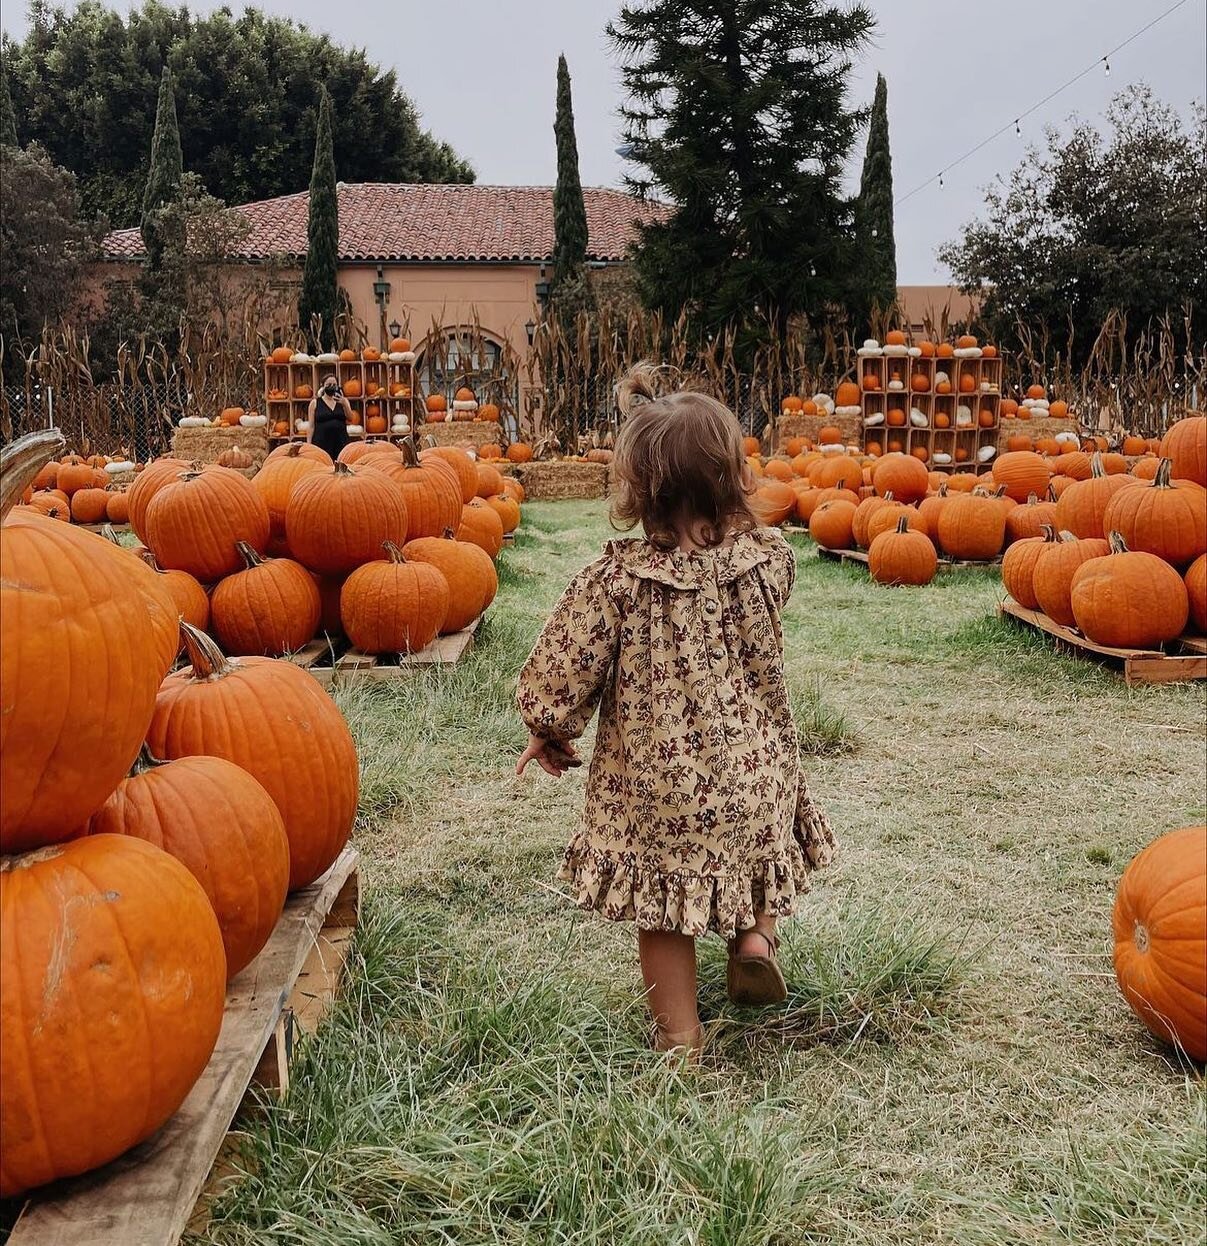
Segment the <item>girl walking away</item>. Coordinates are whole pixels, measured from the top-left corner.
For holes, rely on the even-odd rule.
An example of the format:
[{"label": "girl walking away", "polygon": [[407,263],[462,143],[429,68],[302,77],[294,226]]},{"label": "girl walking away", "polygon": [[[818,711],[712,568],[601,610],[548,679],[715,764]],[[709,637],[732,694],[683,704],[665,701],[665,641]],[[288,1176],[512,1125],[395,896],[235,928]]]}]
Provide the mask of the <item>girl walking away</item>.
[{"label": "girl walking away", "polygon": [[643,527],[644,538],[615,540],[569,584],[521,672],[517,700],[531,737],[516,772],[533,760],[555,778],[580,762],[575,746],[599,703],[600,718],[581,827],[564,853],[559,877],[572,884],[579,905],[611,920],[636,922],[641,966],[660,1049],[696,1052],[703,1042],[697,1007],[695,939],[711,931],[729,940],[728,991],[734,1001],[746,1005],[782,1002],[787,989],[777,961],[776,923],[792,913],[813,869],[830,862],[834,843],[826,816],[812,801],[804,778],[783,670],[780,614],[794,583],[794,553],[778,531],[761,527],[749,504],[750,479],[737,420],[721,403],[701,393],[679,392],[655,397],[655,369],[642,364],[621,381],[618,398],[625,421],[615,448],[613,522],[623,528]]}]

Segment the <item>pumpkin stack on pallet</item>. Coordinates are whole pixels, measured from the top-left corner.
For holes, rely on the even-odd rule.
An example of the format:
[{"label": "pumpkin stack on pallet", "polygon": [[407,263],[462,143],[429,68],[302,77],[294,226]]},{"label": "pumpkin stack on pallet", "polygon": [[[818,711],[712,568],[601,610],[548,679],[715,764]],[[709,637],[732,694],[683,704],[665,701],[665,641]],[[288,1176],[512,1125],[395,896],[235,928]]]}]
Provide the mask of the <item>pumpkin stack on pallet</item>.
[{"label": "pumpkin stack on pallet", "polygon": [[523,488],[453,447],[418,451],[410,439],[399,447],[377,440],[351,443],[334,463],[321,448],[299,441],[275,448],[251,482],[232,470],[215,465],[198,472],[171,458],[154,462],[142,473],[130,496],[130,523],[145,547],[144,556],[170,587],[189,623],[211,632],[227,654],[276,656],[300,650],[319,634],[345,637],[364,653],[414,653],[438,636],[464,630],[492,601],[498,585],[493,560],[519,522]]},{"label": "pumpkin stack on pallet", "polygon": [[141,468],[127,458],[96,455],[85,458],[75,455],[67,455],[44,464],[22,492],[19,504],[54,519],[88,525],[108,523],[121,526],[129,522],[125,483]]},{"label": "pumpkin stack on pallet", "polygon": [[[275,928],[289,890],[307,885],[329,869],[349,837],[357,804],[358,764],[353,740],[339,711],[303,671],[271,659],[227,660],[203,634],[180,622],[175,590],[132,552],[13,503],[63,441],[49,431],[21,439],[0,454],[0,551],[6,571],[0,596],[0,962],[0,1195],[5,1198],[106,1163],[155,1132],[179,1107],[211,1057],[222,1021],[227,980],[252,962]],[[193,666],[168,675],[183,642]]]},{"label": "pumpkin stack on pallet", "polygon": [[1007,551],[1002,570],[1004,587],[1019,607],[1042,614],[1061,628],[1075,629],[1095,644],[1118,650],[1152,650],[1181,636],[1189,624],[1198,635],[1207,632],[1207,416],[1194,416],[1175,423],[1163,437],[1153,477],[1106,469],[1104,454],[1086,460],[1087,472],[1069,480],[1039,533],[1018,542]]}]

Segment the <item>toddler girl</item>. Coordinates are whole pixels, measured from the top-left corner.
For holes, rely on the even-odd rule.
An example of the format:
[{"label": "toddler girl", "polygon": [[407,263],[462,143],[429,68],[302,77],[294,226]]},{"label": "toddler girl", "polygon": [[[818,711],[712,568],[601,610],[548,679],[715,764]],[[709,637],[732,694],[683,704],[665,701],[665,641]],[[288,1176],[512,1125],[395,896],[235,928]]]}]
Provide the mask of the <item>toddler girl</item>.
[{"label": "toddler girl", "polygon": [[517,773],[532,759],[555,778],[580,763],[574,745],[601,703],[582,826],[565,851],[559,877],[573,885],[579,905],[612,920],[636,921],[640,960],[660,1049],[698,1049],[703,1039],[697,1010],[695,939],[712,930],[729,940],[728,992],[739,1004],[770,1004],[787,997],[777,958],[776,920],[791,914],[813,868],[829,863],[834,844],[825,814],[812,802],[804,779],[783,671],[780,613],[794,584],[794,554],[778,530],[760,527],[749,501],[750,478],[738,422],[723,404],[701,393],[681,392],[655,397],[656,372],[647,365],[634,369],[618,387],[624,422],[615,449],[613,523],[644,529],[645,539],[615,540],[569,584],[520,674],[518,703],[531,735]]}]

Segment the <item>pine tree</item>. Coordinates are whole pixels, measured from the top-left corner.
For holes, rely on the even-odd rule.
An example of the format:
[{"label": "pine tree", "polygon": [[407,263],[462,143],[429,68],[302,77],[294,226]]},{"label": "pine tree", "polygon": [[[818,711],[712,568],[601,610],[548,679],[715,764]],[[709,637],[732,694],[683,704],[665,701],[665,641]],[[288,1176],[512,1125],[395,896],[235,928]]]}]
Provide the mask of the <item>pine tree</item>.
[{"label": "pine tree", "polygon": [[165,250],[176,241],[165,236],[163,209],[178,198],[183,171],[183,159],[179,134],[171,70],[165,64],[161,77],[148,174],[143,197],[140,227],[151,271],[156,271],[161,267]]},{"label": "pine tree", "polygon": [[557,179],[553,194],[554,230],[554,268],[552,290],[553,305],[564,315],[573,316],[577,311],[589,309],[592,301],[586,266],[588,227],[580,177],[571,94],[571,83],[565,56],[561,55],[558,60],[556,106],[554,128],[557,156]]},{"label": "pine tree", "polygon": [[846,294],[853,239],[853,207],[841,192],[841,176],[862,119],[847,103],[852,56],[863,47],[875,21],[865,5],[840,6],[820,0],[649,0],[626,5],[607,31],[623,60],[623,79],[630,98],[621,113],[632,158],[646,173],[627,179],[631,191],[668,197],[677,209],[668,221],[642,228],[635,254],[638,289],[645,303],[674,317],[685,310],[699,333],[711,333],[728,324],[744,328],[743,340],[759,335],[782,341],[788,318],[795,312],[815,316]]},{"label": "pine tree", "polygon": [[[320,94],[313,167],[310,183],[306,257],[298,310],[299,322],[310,338],[314,349],[321,350],[324,344],[334,344],[334,326],[339,304],[337,277],[339,240],[338,199],[333,144],[330,98],[324,86]],[[316,316],[319,322],[318,330],[311,329]]]},{"label": "pine tree", "polygon": [[895,304],[897,297],[897,282],[894,232],[892,175],[887,112],[887,87],[883,75],[878,74],[856,210],[856,233],[859,297],[864,317],[874,310],[886,311]]},{"label": "pine tree", "polygon": [[7,70],[4,57],[0,57],[0,146],[18,147],[18,139],[13,104],[9,87]]}]

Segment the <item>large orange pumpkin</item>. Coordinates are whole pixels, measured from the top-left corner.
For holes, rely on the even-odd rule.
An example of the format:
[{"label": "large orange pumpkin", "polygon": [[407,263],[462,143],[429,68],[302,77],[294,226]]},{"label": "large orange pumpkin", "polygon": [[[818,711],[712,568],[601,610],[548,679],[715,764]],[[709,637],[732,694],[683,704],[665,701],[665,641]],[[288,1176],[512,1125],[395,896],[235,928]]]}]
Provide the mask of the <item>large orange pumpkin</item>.
[{"label": "large orange pumpkin", "polygon": [[172,658],[160,618],[164,609],[145,591],[138,562],[127,552],[96,536],[30,511],[11,509],[27,483],[63,444],[59,433],[48,431],[23,437],[0,452],[0,682],[0,853],[20,852],[52,843],[73,833],[97,810],[133,763],[152,711],[156,689]]},{"label": "large orange pumpkin", "polygon": [[411,653],[420,651],[431,642],[444,624],[450,604],[450,589],[443,573],[433,564],[422,562],[410,563],[396,543],[386,542],[386,560],[366,563],[348,576],[341,591],[340,610],[345,633],[356,648],[367,653]]},{"label": "large orange pumpkin", "polygon": [[349,466],[338,461],[330,471],[308,474],[295,483],[285,510],[286,535],[292,555],[307,568],[324,575],[343,575],[380,556],[385,541],[404,542],[407,530],[407,510],[402,491],[383,473],[361,469],[354,473]]},{"label": "large orange pumpkin", "polygon": [[[174,624],[181,619],[204,631],[209,626],[210,600],[204,588],[196,578],[183,570],[165,570],[159,567],[152,552],[144,549],[139,556],[162,584],[172,599],[175,611]],[[181,645],[177,628],[173,629],[177,631],[175,645],[177,653]]]},{"label": "large orange pumpkin", "polygon": [[122,834],[148,841],[178,859],[201,884],[217,916],[226,956],[227,976],[231,978],[253,960],[269,938],[283,910],[289,877],[289,844],[278,807],[259,782],[240,767],[219,757],[193,756],[160,763],[144,747],[130,774],[89,822],[88,834]]},{"label": "large orange pumpkin", "polygon": [[1012,451],[999,455],[994,461],[993,476],[996,483],[1005,486],[1007,496],[1018,502],[1025,502],[1032,493],[1042,498],[1046,493],[1051,473],[1048,466],[1040,455],[1029,451]]},{"label": "large orange pumpkin", "polygon": [[460,523],[456,535],[457,540],[467,541],[479,546],[493,559],[497,557],[502,548],[504,532],[501,517],[481,498],[476,497],[471,501],[463,506]]},{"label": "large orange pumpkin", "polygon": [[1119,885],[1113,913],[1114,963],[1118,984],[1131,1009],[1156,1037],[1181,1047],[1190,1058],[1201,1063],[1207,1060],[1207,825],[1169,831],[1142,850],[1126,867]]},{"label": "large orange pumpkin", "polygon": [[889,454],[878,459],[872,471],[872,483],[877,493],[882,497],[890,493],[898,502],[910,504],[918,501],[926,495],[929,485],[929,477],[925,466],[916,458],[899,454]]},{"label": "large orange pumpkin", "polygon": [[300,563],[284,557],[265,560],[245,542],[238,542],[238,549],[245,566],[244,570],[226,577],[214,587],[211,599],[211,624],[213,632],[227,654],[277,656],[300,649],[314,637],[320,619],[321,605],[319,591],[311,575]]},{"label": "large orange pumpkin", "polygon": [[813,510],[809,520],[809,531],[816,544],[827,549],[850,549],[854,543],[853,522],[857,507],[854,503],[844,500],[832,500],[823,502]]},{"label": "large orange pumpkin", "polygon": [[[898,518],[895,526],[873,536],[868,554],[869,575],[872,580],[883,585],[926,585],[933,580],[937,570],[937,557],[934,545],[923,532],[910,530],[910,516],[913,512],[903,512]],[[873,526],[879,519],[883,510],[873,520]]]},{"label": "large orange pumpkin", "polygon": [[1003,556],[1001,574],[1003,586],[1008,594],[1022,606],[1034,610],[1040,608],[1034,586],[1034,571],[1038,560],[1048,546],[1056,541],[1056,531],[1051,525],[1045,525],[1041,535],[1019,539],[1010,545]]},{"label": "large orange pumpkin", "polygon": [[226,658],[206,634],[182,624],[189,667],[163,680],[146,740],[154,756],[170,759],[194,755],[219,756],[240,766],[260,782],[281,812],[290,848],[290,891],[309,884],[330,868],[349,838],[356,811],[359,775],[356,748],[342,715],[311,674],[287,661],[262,657]]},{"label": "large orange pumpkin", "polygon": [[1085,562],[1109,553],[1109,545],[1105,538],[1079,539],[1069,532],[1060,532],[1056,541],[1047,545],[1037,556],[1032,573],[1033,590],[1039,609],[1062,626],[1074,626],[1075,618],[1071,604],[1072,581],[1076,572]]},{"label": "large orange pumpkin", "polygon": [[186,460],[170,457],[154,460],[138,475],[128,491],[129,523],[141,541],[146,542],[145,516],[150,503],[159,490],[177,481],[181,473],[189,469],[190,465]]},{"label": "large orange pumpkin", "polygon": [[1187,479],[1171,480],[1172,460],[1163,459],[1151,484],[1136,484],[1127,476],[1114,478],[1129,481],[1128,486],[1120,489],[1108,502],[1103,517],[1104,531],[1119,531],[1130,550],[1151,553],[1176,566],[1184,567],[1207,550],[1207,496],[1202,487]]},{"label": "large orange pumpkin", "polygon": [[396,464],[374,458],[366,460],[366,469],[382,472],[398,485],[405,501],[407,516],[407,539],[438,536],[458,523],[462,504],[460,483],[455,469],[439,457],[420,462],[413,443],[409,439],[403,443],[403,459]]},{"label": "large orange pumpkin", "polygon": [[1005,512],[998,499],[965,493],[949,499],[939,516],[936,533],[940,548],[955,559],[982,561],[995,559],[1001,552],[1005,541]]},{"label": "large orange pumpkin", "polygon": [[1189,480],[1207,488],[1207,415],[1195,415],[1176,422],[1166,432],[1160,443],[1160,457],[1172,460],[1172,479]]},{"label": "large orange pumpkin", "polygon": [[[1090,476],[1086,479],[1076,481],[1061,492],[1057,502],[1055,525],[1058,530],[1066,530],[1081,538],[1096,538],[1104,536],[1104,517],[1108,504],[1119,490],[1126,487],[1137,487],[1133,477],[1107,474],[1104,469],[1100,453],[1096,451],[1092,457]],[[1077,457],[1084,457],[1079,451]]]},{"label": "large orange pumpkin", "polygon": [[449,610],[440,629],[442,635],[462,630],[481,614],[494,598],[498,585],[497,573],[489,555],[477,545],[456,539],[451,529],[442,537],[422,538],[408,542],[402,553],[410,563],[428,563],[442,571],[449,588]]},{"label": "large orange pumpkin", "polygon": [[[225,998],[226,962],[217,919],[201,885],[181,863],[153,845],[127,836],[98,835],[0,860],[0,1164],[0,1196],[10,1197],[53,1180],[85,1172],[113,1159],[155,1132],[180,1106],[210,1059],[219,1033]],[[109,680],[105,692],[112,697],[118,686]]]},{"label": "large orange pumpkin", "polygon": [[259,553],[266,549],[271,532],[267,506],[250,481],[237,470],[214,465],[201,472],[186,472],[156,493],[146,511],[146,542],[162,568],[186,570],[205,584],[237,571],[241,564],[236,543],[244,541]]},{"label": "large orange pumpkin", "polygon": [[271,536],[278,541],[285,537],[285,508],[294,487],[303,476],[323,470],[325,458],[327,468],[331,466],[331,459],[324,451],[318,450],[324,459],[305,453],[304,448],[308,443],[294,442],[271,453],[251,481],[252,485],[265,502],[269,515]]},{"label": "large orange pumpkin", "polygon": [[1089,560],[1077,569],[1071,580],[1070,604],[1078,628],[1094,643],[1120,648],[1153,648],[1181,634],[1188,619],[1188,596],[1184,580],[1172,566],[1153,554],[1130,551],[1119,533],[1111,531],[1109,554]]},{"label": "large orange pumpkin", "polygon": [[432,447],[419,452],[420,462],[425,463],[433,459],[439,460],[451,466],[458,480],[463,504],[472,500],[477,494],[479,480],[477,465],[473,458],[464,450],[454,446]]},{"label": "large orange pumpkin", "polygon": [[835,394],[835,404],[839,407],[848,407],[859,406],[861,399],[861,393],[859,385],[853,382],[843,382],[838,385]]},{"label": "large orange pumpkin", "polygon": [[1186,571],[1184,579],[1188,594],[1191,624],[1199,634],[1207,634],[1207,554],[1199,556]]}]

